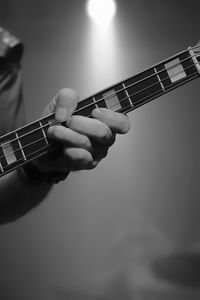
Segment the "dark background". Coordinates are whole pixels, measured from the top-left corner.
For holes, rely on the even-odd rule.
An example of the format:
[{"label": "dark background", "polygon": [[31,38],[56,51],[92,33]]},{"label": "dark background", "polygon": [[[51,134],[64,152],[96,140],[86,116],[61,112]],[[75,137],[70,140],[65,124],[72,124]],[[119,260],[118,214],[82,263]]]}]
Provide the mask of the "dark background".
[{"label": "dark background", "polygon": [[[72,300],[97,299],[199,299],[200,273],[199,261],[200,241],[199,156],[200,150],[199,133],[200,85],[196,80],[128,114],[132,125],[130,132],[125,136],[119,136],[107,159],[94,170],[74,173],[64,182],[56,186],[46,200],[36,209],[19,221],[0,227],[0,291],[2,300],[47,300],[68,299]],[[39,0],[0,0],[0,24],[15,33],[25,43],[25,54],[22,62],[24,86],[24,95],[28,120],[32,121],[39,117],[49,101],[61,87],[73,87],[82,98],[132,75],[198,42],[200,36],[199,1],[163,0],[117,0],[118,10],[114,22],[104,35],[98,32],[86,14],[85,7],[86,1],[59,0],[55,1]]]}]

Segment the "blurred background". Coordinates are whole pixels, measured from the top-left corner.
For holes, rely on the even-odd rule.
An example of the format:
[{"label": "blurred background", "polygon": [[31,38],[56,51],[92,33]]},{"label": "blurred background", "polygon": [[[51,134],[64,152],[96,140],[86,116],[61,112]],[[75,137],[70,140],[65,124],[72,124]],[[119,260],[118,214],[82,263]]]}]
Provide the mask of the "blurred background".
[{"label": "blurred background", "polygon": [[[127,135],[118,137],[107,158],[95,170],[71,173],[66,181],[57,185],[42,204],[18,221],[0,227],[0,300],[47,300],[140,299],[200,299],[200,189],[199,181],[200,165],[199,156],[200,150],[199,135],[200,85],[196,80],[130,113],[132,128]],[[24,42],[25,52],[22,63],[24,96],[28,122],[38,118],[49,101],[61,87],[70,87],[76,90],[82,99],[98,91],[127,78],[198,42],[200,35],[200,1],[162,0],[116,0],[117,9],[116,14],[109,24],[98,24],[89,17],[86,10],[87,0],[60,0],[54,1],[42,0],[0,0],[0,23]]]}]

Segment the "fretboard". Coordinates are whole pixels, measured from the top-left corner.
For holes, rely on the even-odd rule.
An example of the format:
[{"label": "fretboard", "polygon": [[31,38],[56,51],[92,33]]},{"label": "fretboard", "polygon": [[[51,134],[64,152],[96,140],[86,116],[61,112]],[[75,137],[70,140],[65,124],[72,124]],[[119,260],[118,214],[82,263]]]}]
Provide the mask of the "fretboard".
[{"label": "fretboard", "polygon": [[[79,102],[76,110],[74,114],[90,117],[93,109],[102,107],[110,109],[117,112],[127,113],[152,100],[200,76],[200,60],[199,56],[200,50],[200,46],[198,45],[179,53],[145,70],[138,74],[101,91]],[[54,113],[38,120],[0,137],[0,176],[1,176],[29,162],[34,159],[51,151],[56,147],[56,143],[51,140],[47,137],[47,131],[49,127],[56,123]]]}]

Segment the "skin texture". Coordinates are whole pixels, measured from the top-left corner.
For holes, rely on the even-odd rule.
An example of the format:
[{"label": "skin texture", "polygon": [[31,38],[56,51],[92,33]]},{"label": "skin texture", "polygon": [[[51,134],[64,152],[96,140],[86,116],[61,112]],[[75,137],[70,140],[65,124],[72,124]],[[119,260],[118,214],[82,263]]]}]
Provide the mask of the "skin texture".
[{"label": "skin texture", "polygon": [[85,169],[93,169],[107,154],[109,148],[115,142],[116,134],[124,134],[129,130],[130,126],[129,120],[125,115],[103,108],[94,109],[92,113],[92,118],[76,115],[72,115],[76,108],[78,102],[78,98],[75,92],[70,89],[62,89],[50,103],[45,110],[43,115],[49,114],[55,111],[55,116],[58,122],[63,124],[66,126],[58,125],[51,126],[48,131],[48,137],[63,144],[63,149],[62,153],[53,159],[51,155],[34,162],[41,171],[46,172],[54,170],[67,171],[73,171]]},{"label": "skin texture", "polygon": [[[57,95],[49,104],[44,111],[43,116],[50,113],[55,112],[55,117],[59,123],[63,123],[67,126],[55,125],[49,128],[48,133],[48,137],[61,143],[61,151],[49,154],[32,162],[39,171],[44,173],[49,172],[56,171],[67,172],[85,169],[93,169],[107,154],[109,148],[114,143],[117,133],[122,134],[126,133],[129,129],[130,125],[128,118],[122,114],[114,112],[104,108],[96,109],[92,112],[92,118],[85,117],[76,115],[72,115],[76,108],[78,100],[76,93],[70,89],[63,89]],[[20,168],[0,178],[0,224],[2,224],[14,221],[26,214],[44,200],[52,188],[53,184],[43,182],[34,184],[23,170]]]}]

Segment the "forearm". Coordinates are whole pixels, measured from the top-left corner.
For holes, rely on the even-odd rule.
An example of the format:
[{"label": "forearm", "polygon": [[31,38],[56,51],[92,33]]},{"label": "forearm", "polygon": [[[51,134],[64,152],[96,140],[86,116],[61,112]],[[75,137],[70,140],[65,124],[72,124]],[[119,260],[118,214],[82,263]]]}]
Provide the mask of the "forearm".
[{"label": "forearm", "polygon": [[52,187],[52,184],[43,183],[39,184],[39,183],[35,184],[28,178],[23,170],[19,168],[19,170],[13,172],[0,178],[0,224],[5,224],[3,223],[11,222],[19,218],[24,215],[33,208],[35,207],[45,198]]}]

